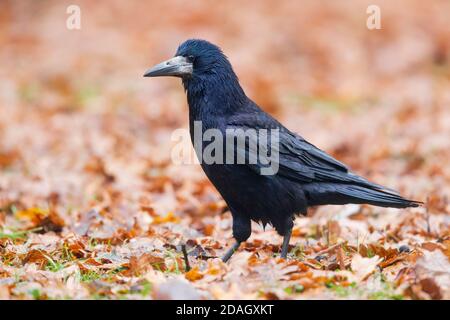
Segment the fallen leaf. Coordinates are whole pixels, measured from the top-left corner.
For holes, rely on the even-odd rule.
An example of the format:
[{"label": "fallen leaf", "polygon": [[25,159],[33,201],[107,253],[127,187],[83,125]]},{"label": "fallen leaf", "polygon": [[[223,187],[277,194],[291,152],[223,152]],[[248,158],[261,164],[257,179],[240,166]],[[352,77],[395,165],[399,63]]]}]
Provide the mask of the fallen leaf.
[{"label": "fallen leaf", "polygon": [[379,256],[375,256],[371,258],[362,257],[361,255],[357,254],[355,254],[352,259],[351,264],[351,268],[355,276],[361,281],[362,281],[368,277],[368,276],[374,272],[377,266],[381,261],[382,260]]},{"label": "fallen leaf", "polygon": [[41,269],[45,263],[46,264],[48,263],[48,259],[46,255],[40,250],[30,250],[26,255],[24,259],[23,258],[23,263],[34,263],[38,264]]},{"label": "fallen leaf", "polygon": [[204,276],[199,270],[197,266],[196,266],[189,271],[190,272],[185,273],[185,278],[189,280],[190,281],[196,281],[202,279]]},{"label": "fallen leaf", "polygon": [[425,242],[420,246],[424,249],[429,251],[433,251],[439,249],[443,249],[443,246],[440,244],[432,242]]},{"label": "fallen leaf", "polygon": [[154,225],[155,224],[172,223],[178,223],[180,222],[180,218],[176,217],[173,213],[174,212],[169,212],[168,214],[162,217],[160,216],[155,216],[153,220]]},{"label": "fallen leaf", "polygon": [[442,295],[441,290],[439,286],[435,281],[434,279],[430,278],[424,278],[419,281],[422,290],[426,292],[432,298],[430,299],[437,300],[442,299]]},{"label": "fallen leaf", "polygon": [[[445,299],[450,299],[450,264],[449,259],[445,256],[441,250],[435,250],[433,251],[424,251],[422,257],[418,259],[415,269],[416,274],[420,281],[424,281],[424,285],[430,292],[426,291],[433,297],[441,297]],[[439,291],[435,288],[439,288]]]},{"label": "fallen leaf", "polygon": [[49,215],[49,211],[48,210],[36,207],[32,207],[27,209],[18,211],[15,214],[18,219],[27,220],[33,222],[33,225],[36,226],[41,223],[43,219],[44,219]]},{"label": "fallen leaf", "polygon": [[129,274],[136,276],[146,273],[151,267],[157,270],[164,271],[167,269],[164,258],[153,255],[149,253],[145,253],[138,257],[134,256],[130,258],[129,267]]}]

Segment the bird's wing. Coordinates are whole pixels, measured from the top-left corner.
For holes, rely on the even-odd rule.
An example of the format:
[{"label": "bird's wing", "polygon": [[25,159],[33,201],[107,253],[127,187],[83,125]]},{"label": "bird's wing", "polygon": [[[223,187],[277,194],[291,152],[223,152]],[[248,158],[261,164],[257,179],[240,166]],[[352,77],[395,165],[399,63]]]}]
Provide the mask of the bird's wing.
[{"label": "bird's wing", "polygon": [[[254,173],[262,175],[262,168],[267,168],[266,164],[272,161],[271,170],[275,167],[279,169],[273,174],[305,186],[307,193],[308,203],[312,205],[354,203],[367,203],[379,206],[401,208],[419,206],[420,202],[409,200],[402,197],[395,191],[380,185],[371,182],[353,173],[343,164],[308,142],[298,135],[292,133],[269,115],[261,111],[256,105],[252,103],[243,113],[230,117],[227,122],[227,128],[246,129],[278,129],[278,143],[265,145],[278,153],[278,157],[268,156],[264,160],[264,155],[270,153],[257,151],[258,162],[254,164],[246,164]],[[256,149],[249,144],[243,147],[241,143],[237,148],[236,154],[255,157]],[[264,147],[264,143],[257,146]]]},{"label": "bird's wing", "polygon": [[256,114],[242,115],[229,119],[227,128],[238,129],[279,129],[278,144],[266,145],[279,154],[278,159],[267,156],[267,159],[263,159],[266,152],[260,152],[248,146],[236,146],[236,153],[242,156],[253,157],[257,157],[259,161],[255,164],[249,164],[250,168],[255,171],[260,172],[265,163],[269,161],[276,162],[278,169],[277,175],[282,176],[290,180],[302,183],[319,182],[326,182],[349,183],[365,186],[369,186],[373,187],[376,186],[363,178],[350,172],[346,166],[323,151],[314,146],[298,135],[294,134],[284,127],[276,120],[265,114],[258,113]]}]

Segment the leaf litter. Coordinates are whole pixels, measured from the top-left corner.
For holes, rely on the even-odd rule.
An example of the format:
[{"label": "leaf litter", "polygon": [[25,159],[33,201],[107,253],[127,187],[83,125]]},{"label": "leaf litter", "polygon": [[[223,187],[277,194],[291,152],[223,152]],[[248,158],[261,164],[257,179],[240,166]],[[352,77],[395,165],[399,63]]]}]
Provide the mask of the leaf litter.
[{"label": "leaf litter", "polygon": [[[261,1],[256,4],[241,3],[238,13],[232,0],[213,7],[202,4],[163,18],[159,15],[172,1],[141,2],[130,6],[114,0],[114,22],[120,21],[121,30],[105,25],[102,6],[80,1],[82,7],[91,17],[82,40],[61,28],[59,12],[65,12],[64,2],[48,1],[42,15],[35,15],[16,2],[5,3],[1,21],[0,36],[2,69],[0,135],[0,299],[450,299],[450,139],[450,60],[448,19],[444,14],[450,10],[449,4],[431,5],[418,1],[383,3],[383,9],[393,13],[383,17],[383,29],[370,33],[359,18],[366,12],[364,0],[321,7],[315,2]],[[288,259],[279,258],[281,239],[272,228],[253,224],[254,233],[226,265],[219,258],[232,243],[231,216],[223,201],[197,165],[177,166],[171,160],[171,132],[188,124],[186,101],[178,81],[142,82],[140,76],[147,66],[173,53],[176,45],[193,34],[223,45],[249,95],[288,126],[368,178],[398,190],[409,197],[427,202],[423,208],[400,210],[353,205],[312,208],[307,217],[296,218]],[[268,62],[270,77],[259,69],[254,57]],[[324,29],[325,24],[341,27]],[[309,30],[299,37],[298,30]],[[214,24],[224,19],[230,23]],[[271,32],[281,26],[281,32]]]}]

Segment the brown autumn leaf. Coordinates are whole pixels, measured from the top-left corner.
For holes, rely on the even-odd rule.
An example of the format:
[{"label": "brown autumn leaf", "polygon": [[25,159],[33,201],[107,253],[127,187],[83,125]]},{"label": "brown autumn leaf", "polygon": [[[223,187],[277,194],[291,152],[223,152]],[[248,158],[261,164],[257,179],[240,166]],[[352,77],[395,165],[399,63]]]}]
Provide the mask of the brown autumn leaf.
[{"label": "brown autumn leaf", "polygon": [[118,241],[123,241],[127,239],[131,239],[136,237],[142,234],[143,230],[139,224],[135,219],[134,223],[132,227],[128,229],[123,228],[119,228],[116,232],[114,236]]},{"label": "brown autumn leaf", "polygon": [[[117,0],[105,10],[105,1],[83,2],[83,10],[89,13],[89,28],[83,28],[83,41],[64,32],[50,32],[61,27],[61,3],[48,0],[38,5],[44,15],[31,15],[28,8],[13,1],[2,1],[0,28],[2,79],[0,95],[0,298],[13,299],[149,299],[260,299],[274,297],[281,299],[321,299],[340,298],[337,288],[349,293],[348,298],[370,298],[364,292],[395,286],[395,292],[416,299],[448,298],[443,272],[432,266],[443,256],[427,261],[421,254],[450,256],[448,217],[450,212],[450,111],[448,107],[450,46],[447,19],[450,3],[444,1],[426,6],[422,0],[409,0],[407,6],[392,0],[383,2],[387,27],[374,33],[367,31],[356,1],[323,7],[319,2],[273,1],[242,2],[226,1],[215,7],[203,2],[163,16],[173,4],[169,1],[155,0],[128,5]],[[217,258],[232,244],[232,214],[198,165],[177,165],[172,160],[171,134],[178,128],[187,128],[188,110],[181,84],[169,81],[136,81],[145,59],[155,62],[165,59],[194,30],[211,41],[221,44],[248,94],[285,125],[366,178],[396,190],[408,198],[427,201],[427,206],[401,210],[366,205],[311,207],[305,217],[296,217],[288,259],[279,259],[281,239],[273,228],[253,224],[251,237],[226,265]],[[350,269],[355,253],[361,254],[364,273],[374,268],[365,263],[375,255],[381,258],[379,274],[358,278]],[[184,278],[184,261],[178,245],[187,243],[190,264],[198,269],[194,282]],[[164,257],[165,272],[151,265],[156,256],[157,263]],[[55,262],[46,271],[45,254]],[[159,43],[158,50],[148,50],[148,43]],[[116,24],[105,23],[105,11]],[[283,21],[280,32],[268,32]],[[266,73],[256,70],[263,60]],[[151,30],[143,42],[141,30]],[[182,141],[192,151],[191,140]],[[309,30],[300,38],[298,30]],[[323,25],[337,26],[324,31]]]},{"label": "brown autumn leaf", "polygon": [[179,223],[180,221],[180,219],[171,212],[170,212],[164,216],[155,216],[153,220],[153,224],[157,224],[172,223]]},{"label": "brown autumn leaf", "polygon": [[398,262],[405,260],[407,257],[407,255],[405,254],[398,254],[400,255],[390,257],[390,258],[379,263],[379,267],[381,268],[385,268]]},{"label": "brown autumn leaf", "polygon": [[33,250],[35,249],[28,251],[24,258],[23,259],[23,263],[35,263],[41,268],[46,264],[47,264],[49,260],[46,254],[40,250]]},{"label": "brown autumn leaf", "polygon": [[91,257],[87,259],[81,264],[84,265],[101,266],[102,264],[102,263],[98,261],[94,258]]},{"label": "brown autumn leaf", "polygon": [[450,239],[448,239],[444,241],[443,244],[445,248],[443,252],[444,252],[444,253],[447,257],[448,258],[450,259]]},{"label": "brown autumn leaf", "polygon": [[294,227],[292,231],[292,237],[303,237],[307,235],[307,231],[296,227]]},{"label": "brown autumn leaf", "polygon": [[362,256],[366,257],[370,257],[374,255],[377,255],[385,260],[385,261],[393,258],[397,256],[398,256],[399,252],[397,249],[391,248],[386,248],[382,245],[375,243],[367,245],[360,245],[359,248],[359,252]]},{"label": "brown autumn leaf", "polygon": [[431,299],[436,300],[442,299],[442,296],[441,289],[434,279],[430,278],[424,278],[419,281],[419,283],[421,287],[421,289],[429,295]]},{"label": "brown autumn leaf", "polygon": [[339,246],[336,251],[336,255],[339,266],[339,267],[341,270],[345,270],[346,268],[346,264],[344,259],[345,257],[344,250],[343,252],[342,246]]},{"label": "brown autumn leaf", "polygon": [[84,169],[87,173],[88,172],[102,176],[105,180],[106,183],[110,183],[115,181],[115,176],[109,173],[106,168],[105,163],[103,159],[99,157],[93,157],[85,164]]},{"label": "brown autumn leaf", "polygon": [[427,199],[426,205],[427,209],[431,212],[440,213],[448,213],[450,208],[449,207],[449,199],[445,196],[442,195],[438,192],[434,192],[429,195]]},{"label": "brown autumn leaf", "polygon": [[49,210],[44,209],[36,207],[32,207],[27,209],[18,211],[15,215],[19,219],[31,221],[35,227],[36,226],[39,225],[49,214]]},{"label": "brown autumn leaf", "polygon": [[193,282],[201,279],[204,277],[203,273],[200,272],[197,266],[196,266],[190,270],[186,273],[185,274],[185,278],[188,280]]},{"label": "brown autumn leaf", "polygon": [[441,244],[432,242],[425,242],[421,244],[421,246],[422,248],[428,251],[441,250],[444,248]]},{"label": "brown autumn leaf", "polygon": [[418,259],[415,270],[417,276],[422,285],[422,289],[426,292],[433,298],[442,298],[446,299],[450,298],[450,260],[445,256],[441,250],[429,251],[425,250],[422,257]]},{"label": "brown autumn leaf", "polygon": [[341,228],[338,222],[339,221],[332,220],[327,223],[327,234],[328,240],[330,244],[335,244],[337,241],[341,233]]},{"label": "brown autumn leaf", "polygon": [[4,285],[0,285],[0,300],[9,300],[10,298],[10,290],[8,286]]},{"label": "brown autumn leaf", "polygon": [[42,228],[43,233],[44,232],[61,232],[63,228],[65,225],[65,220],[60,217],[56,211],[52,210],[50,210],[48,215],[43,218],[36,226]]},{"label": "brown autumn leaf", "polygon": [[81,258],[86,257],[89,251],[86,247],[82,240],[77,240],[73,241],[69,241],[65,242],[65,247],[66,245],[71,254],[78,258]]},{"label": "brown autumn leaf", "polygon": [[146,273],[150,269],[154,269],[158,270],[163,271],[167,270],[167,267],[165,263],[165,259],[161,257],[148,253],[146,253],[138,257],[134,256],[130,257],[129,266],[128,270],[131,275],[140,275]]},{"label": "brown autumn leaf", "polygon": [[214,225],[210,224],[206,224],[208,225],[205,225],[203,229],[202,230],[202,231],[205,236],[212,236],[213,233],[215,228]]},{"label": "brown autumn leaf", "polygon": [[12,165],[13,164],[17,161],[20,160],[20,153],[17,151],[4,151],[0,150],[0,168],[5,168]]},{"label": "brown autumn leaf", "polygon": [[357,278],[359,281],[363,281],[365,279],[376,270],[377,266],[381,261],[382,259],[378,256],[374,256],[371,258],[364,257],[358,254],[355,254],[352,259],[351,264],[351,268],[354,274]]}]

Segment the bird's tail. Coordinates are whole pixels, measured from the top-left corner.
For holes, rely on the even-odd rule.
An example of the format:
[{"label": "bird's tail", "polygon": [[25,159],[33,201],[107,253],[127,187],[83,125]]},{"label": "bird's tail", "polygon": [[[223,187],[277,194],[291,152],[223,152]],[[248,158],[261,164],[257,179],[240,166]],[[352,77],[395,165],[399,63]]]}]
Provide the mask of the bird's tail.
[{"label": "bird's tail", "polygon": [[304,190],[307,192],[308,204],[312,206],[328,204],[346,204],[350,203],[363,204],[368,204],[383,207],[403,208],[412,207],[417,207],[422,204],[422,202],[406,199],[393,191],[385,189],[378,185],[368,186],[364,186],[348,184],[324,184],[320,185],[312,185]]}]

